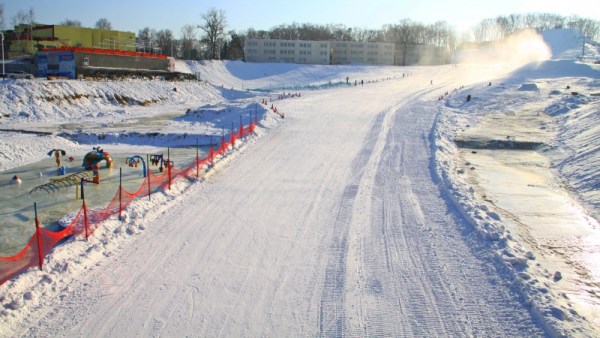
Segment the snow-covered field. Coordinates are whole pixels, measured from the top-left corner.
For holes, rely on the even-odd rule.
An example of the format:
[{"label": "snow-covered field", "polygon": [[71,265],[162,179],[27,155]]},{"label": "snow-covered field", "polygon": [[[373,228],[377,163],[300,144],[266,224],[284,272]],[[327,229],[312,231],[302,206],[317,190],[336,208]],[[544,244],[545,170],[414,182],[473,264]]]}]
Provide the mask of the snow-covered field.
[{"label": "snow-covered field", "polygon": [[[547,49],[540,38],[530,34],[491,51],[472,51],[455,65],[428,67],[321,66],[230,62],[178,63],[178,69],[199,74],[204,82],[167,83],[160,81],[103,82],[71,81],[4,81],[0,86],[0,171],[35,162],[45,157],[48,149],[60,147],[79,157],[93,146],[142,152],[182,141],[181,134],[198,136],[204,142],[257,111],[255,103],[268,98],[286,118],[261,110],[258,133],[222,160],[198,182],[180,181],[172,189],[134,202],[125,213],[125,221],[109,220],[87,241],[72,238],[47,255],[43,272],[33,268],[0,286],[0,336],[516,336],[598,336],[600,332],[600,281],[599,172],[600,66],[576,61],[579,40],[572,30],[546,32]],[[345,76],[366,83],[362,86],[345,85]],[[589,59],[598,59],[598,48],[588,45]],[[27,134],[21,131],[48,132],[52,135]]]}]

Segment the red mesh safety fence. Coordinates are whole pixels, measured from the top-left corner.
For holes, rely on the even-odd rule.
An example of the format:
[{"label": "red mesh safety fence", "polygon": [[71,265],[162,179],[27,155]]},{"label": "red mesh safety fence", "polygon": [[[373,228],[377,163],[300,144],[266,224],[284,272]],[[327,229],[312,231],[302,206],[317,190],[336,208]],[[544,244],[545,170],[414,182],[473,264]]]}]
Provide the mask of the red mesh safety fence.
[{"label": "red mesh safety fence", "polygon": [[58,232],[52,231],[39,227],[27,243],[17,254],[10,256],[0,256],[0,285],[14,276],[33,267],[42,266],[44,257],[62,240],[70,236],[77,235],[91,236],[101,225],[104,221],[126,209],[137,197],[149,196],[155,190],[165,189],[170,183],[179,178],[196,176],[216,158],[225,156],[228,150],[235,146],[235,141],[253,133],[257,122],[253,122],[246,126],[240,125],[238,132],[232,131],[228,139],[223,135],[218,149],[214,150],[211,144],[209,153],[202,159],[195,156],[190,164],[182,168],[171,167],[158,174],[148,171],[147,176],[135,192],[128,192],[120,186],[111,200],[104,208],[98,208],[91,210],[83,205],[66,228]]},{"label": "red mesh safety fence", "polygon": [[36,236],[32,236],[28,243],[25,246],[19,253],[13,256],[5,257],[0,257],[0,283],[3,283],[15,275],[31,267],[37,266],[39,262],[38,251],[37,247],[38,247]]}]

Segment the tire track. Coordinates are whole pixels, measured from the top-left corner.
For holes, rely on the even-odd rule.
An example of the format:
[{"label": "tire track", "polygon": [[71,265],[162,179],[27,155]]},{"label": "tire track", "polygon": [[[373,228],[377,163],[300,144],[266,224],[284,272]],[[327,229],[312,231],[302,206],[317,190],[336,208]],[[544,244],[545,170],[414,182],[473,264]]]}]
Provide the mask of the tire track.
[{"label": "tire track", "polygon": [[375,146],[375,142],[370,141],[380,135],[385,115],[385,111],[378,114],[363,143],[363,147],[357,157],[353,160],[352,167],[355,171],[344,190],[338,211],[332,225],[332,238],[328,263],[325,272],[325,276],[319,312],[319,336],[338,337],[346,334],[346,322],[344,304],[344,299],[346,283],[346,263],[348,247],[348,232],[359,184],[365,172],[366,166]]},{"label": "tire track", "polygon": [[[387,133],[385,145],[371,185],[371,218],[366,225],[355,224],[356,227],[366,227],[360,248],[361,266],[364,276],[358,276],[359,282],[370,294],[365,296],[361,306],[366,325],[362,335],[373,336],[449,336],[459,332],[468,336],[511,336],[543,334],[517,296],[507,287],[492,281],[497,280],[497,273],[485,265],[486,261],[477,257],[461,233],[464,226],[448,209],[431,177],[428,167],[431,154],[427,137],[434,118],[434,106],[426,109],[419,105],[407,105],[394,112],[393,124]],[[359,334],[361,328],[351,328],[351,334]]]}]

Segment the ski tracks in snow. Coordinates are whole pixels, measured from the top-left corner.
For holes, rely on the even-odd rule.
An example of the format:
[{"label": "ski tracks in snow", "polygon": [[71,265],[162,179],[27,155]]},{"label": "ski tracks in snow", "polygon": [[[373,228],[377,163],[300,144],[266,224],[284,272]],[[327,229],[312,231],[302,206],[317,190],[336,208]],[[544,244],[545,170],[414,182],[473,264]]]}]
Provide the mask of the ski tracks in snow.
[{"label": "ski tracks in snow", "polygon": [[435,105],[424,102],[414,102],[404,105],[400,104],[377,115],[358,155],[353,162],[354,173],[346,184],[333,225],[330,250],[320,307],[319,330],[320,336],[446,336],[458,333],[468,336],[511,336],[544,334],[531,319],[529,311],[521,303],[517,295],[499,281],[486,260],[475,257],[476,252],[465,241],[462,221],[447,206],[431,176],[429,165],[431,155],[428,137],[435,115]]},{"label": "ski tracks in snow", "polygon": [[29,335],[94,336],[471,336],[543,336],[528,311],[485,258],[477,257],[480,251],[468,241],[469,229],[442,197],[431,176],[429,134],[436,114],[432,93],[415,91],[413,80],[314,92],[299,99],[280,102],[286,113],[285,125],[264,135],[248,152],[217,168],[204,183],[198,183],[175,200],[175,204],[148,222],[143,232],[101,264],[90,269],[81,282],[69,288],[69,303],[56,304],[51,315],[26,321],[19,331]]}]

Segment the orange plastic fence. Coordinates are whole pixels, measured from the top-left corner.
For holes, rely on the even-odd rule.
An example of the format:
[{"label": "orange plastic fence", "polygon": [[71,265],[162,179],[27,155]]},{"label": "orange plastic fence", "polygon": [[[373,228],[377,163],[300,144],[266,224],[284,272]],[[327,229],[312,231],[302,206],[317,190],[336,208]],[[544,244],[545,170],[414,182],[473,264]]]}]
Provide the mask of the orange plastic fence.
[{"label": "orange plastic fence", "polygon": [[160,175],[153,174],[151,170],[136,192],[129,192],[120,187],[111,201],[104,208],[91,210],[87,208],[84,201],[79,211],[68,226],[58,233],[39,227],[21,251],[13,256],[0,256],[0,285],[20,273],[32,267],[42,268],[44,257],[64,238],[74,235],[80,235],[91,236],[102,224],[106,220],[119,213],[130,205],[134,199],[140,196],[149,196],[153,190],[168,188],[169,183],[181,177],[198,177],[202,168],[206,165],[213,162],[215,157],[225,155],[228,149],[234,146],[236,140],[253,133],[256,126],[256,120],[245,127],[241,123],[238,132],[232,131],[228,141],[223,136],[219,147],[216,151],[211,146],[208,154],[202,160],[196,156],[190,165],[181,169],[175,168],[169,168]]},{"label": "orange plastic fence", "polygon": [[42,48],[39,50],[43,52],[50,51],[72,51],[81,53],[100,54],[110,55],[133,56],[149,58],[155,58],[166,59],[168,56],[161,54],[154,54],[141,52],[137,52],[118,50],[108,49],[94,48],[72,47],[57,47],[53,48]]}]

